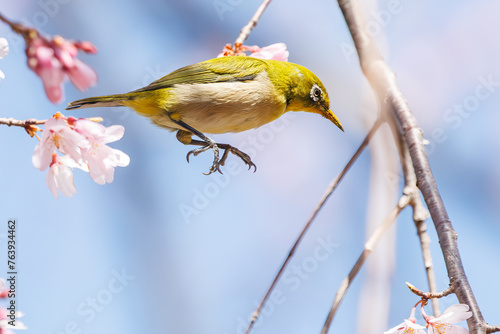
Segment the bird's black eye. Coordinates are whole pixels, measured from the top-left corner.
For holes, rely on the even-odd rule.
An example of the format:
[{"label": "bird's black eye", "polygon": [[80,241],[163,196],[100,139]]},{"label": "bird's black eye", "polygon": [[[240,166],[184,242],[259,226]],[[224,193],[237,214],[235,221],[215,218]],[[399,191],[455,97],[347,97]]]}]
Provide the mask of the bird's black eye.
[{"label": "bird's black eye", "polygon": [[316,102],[320,101],[322,98],[323,93],[321,89],[315,83],[311,89],[310,94],[310,95],[312,99]]}]

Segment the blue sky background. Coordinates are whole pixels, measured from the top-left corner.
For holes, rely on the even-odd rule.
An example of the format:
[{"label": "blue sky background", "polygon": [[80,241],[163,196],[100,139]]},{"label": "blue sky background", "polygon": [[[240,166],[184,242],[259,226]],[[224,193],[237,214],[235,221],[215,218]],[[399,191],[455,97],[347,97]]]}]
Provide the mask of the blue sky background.
[{"label": "blue sky background", "polygon": [[[224,175],[205,176],[213,156],[207,153],[185,162],[189,148],[178,143],[173,134],[151,125],[149,121],[124,108],[87,109],[70,113],[77,117],[103,116],[106,125],[121,124],[126,128],[124,139],[111,145],[131,156],[130,167],[117,169],[114,183],[100,187],[83,172],[75,171],[76,197],[54,199],[45,184],[45,173],[34,169],[30,159],[37,141],[28,137],[22,129],[3,127],[0,132],[0,207],[4,245],[8,218],[18,219],[18,304],[30,333],[204,333],[225,334],[242,333],[243,327],[329,182],[337,175],[362,140],[376,112],[376,105],[352,49],[352,43],[336,1],[274,1],[246,42],[262,46],[285,41],[290,52],[290,61],[306,66],[319,76],[329,91],[333,109],[347,130],[344,134],[322,118],[304,113],[290,114],[265,127],[243,133],[214,136],[216,140],[247,149],[258,166],[256,174],[247,171],[240,161],[231,157]],[[372,31],[429,141],[429,157],[442,197],[455,227],[466,271],[487,322],[499,324],[497,279],[500,249],[500,154],[499,122],[500,84],[498,1],[380,1],[367,12]],[[78,98],[131,91],[183,66],[215,57],[226,43],[232,43],[261,2],[252,0],[225,1],[231,10],[218,14],[212,1],[154,1],[41,0],[4,2],[0,11],[9,18],[29,22],[47,34],[92,41],[100,52],[79,57],[98,71],[99,84],[83,93],[66,83],[65,102],[55,107],[45,97],[41,81],[27,67],[23,43],[4,25],[0,25],[0,35],[10,40],[11,52],[0,64],[7,78],[0,83],[2,117],[45,119]],[[304,240],[254,333],[319,333],[338,286],[361,251],[364,243],[370,169],[370,152],[364,154],[323,209]],[[425,273],[409,209],[398,219],[396,269],[393,276],[388,328],[400,323],[417,300],[405,287],[405,280],[426,289]],[[346,297],[332,326],[332,332],[355,331],[361,288],[367,275],[363,269]],[[448,282],[434,228],[428,221],[439,289],[446,289]],[[456,301],[452,295],[440,301],[442,310]]]}]

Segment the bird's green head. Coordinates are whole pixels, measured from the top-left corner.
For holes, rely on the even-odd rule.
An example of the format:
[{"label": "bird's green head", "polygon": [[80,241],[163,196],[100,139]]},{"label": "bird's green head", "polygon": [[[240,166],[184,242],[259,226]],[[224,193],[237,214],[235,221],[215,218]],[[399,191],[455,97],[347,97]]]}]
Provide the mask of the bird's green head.
[{"label": "bird's green head", "polygon": [[304,111],[319,114],[328,119],[343,131],[344,131],[342,126],[336,115],[330,110],[330,102],[328,94],[324,86],[317,76],[305,67],[296,64],[288,63],[290,65],[294,67],[290,70],[293,74],[290,76],[291,94],[287,109],[290,111]]}]

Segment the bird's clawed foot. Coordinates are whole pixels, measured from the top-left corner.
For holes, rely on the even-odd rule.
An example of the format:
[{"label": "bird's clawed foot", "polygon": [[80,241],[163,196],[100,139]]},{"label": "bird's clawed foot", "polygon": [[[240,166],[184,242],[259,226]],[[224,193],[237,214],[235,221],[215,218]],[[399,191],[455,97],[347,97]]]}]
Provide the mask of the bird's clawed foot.
[{"label": "bird's clawed foot", "polygon": [[[189,163],[189,157],[192,153],[195,156],[210,149],[212,149],[214,153],[214,161],[208,173],[204,173],[205,175],[209,175],[217,171],[222,174],[224,173],[220,170],[220,166],[224,166],[229,153],[231,153],[241,158],[246,165],[247,165],[249,170],[254,166],[254,173],[256,170],[256,165],[252,161],[249,155],[232,146],[228,144],[220,144],[213,142],[208,143],[203,147],[192,150],[188,153],[186,157]],[[219,160],[219,148],[224,150],[223,156]]]},{"label": "bird's clawed foot", "polygon": [[236,148],[228,144],[218,144],[220,148],[221,148],[225,150],[222,157],[219,162],[223,167],[228,156],[229,152],[239,157],[248,166],[248,170],[249,170],[253,167],[254,168],[254,172],[256,172],[257,167],[256,166],[252,161],[250,157],[250,156]]},{"label": "bird's clawed foot", "polygon": [[205,175],[209,175],[217,171],[221,173],[222,174],[220,170],[220,166],[221,164],[219,160],[219,148],[216,143],[212,141],[213,142],[206,143],[206,145],[200,148],[195,149],[188,152],[186,158],[189,164],[189,158],[192,153],[195,156],[208,150],[208,149],[212,149],[214,153],[214,161],[208,173],[204,173]]}]

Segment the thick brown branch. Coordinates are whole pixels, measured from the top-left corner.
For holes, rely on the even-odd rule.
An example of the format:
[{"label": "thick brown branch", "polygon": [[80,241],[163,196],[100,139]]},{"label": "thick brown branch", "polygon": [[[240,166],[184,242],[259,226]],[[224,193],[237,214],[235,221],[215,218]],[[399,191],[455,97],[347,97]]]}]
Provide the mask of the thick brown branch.
[{"label": "thick brown branch", "polygon": [[436,228],[450,280],[459,301],[470,306],[473,316],[468,319],[470,333],[485,333],[485,323],[468,281],[462,264],[456,239],[457,235],[452,226],[431,171],[424,147],[422,133],[404,97],[398,87],[393,73],[382,58],[380,53],[372,40],[364,30],[364,24],[353,0],[338,0],[341,9],[353,39],[359,57],[362,70],[375,91],[381,104],[388,104],[392,106],[392,116],[396,121],[406,141],[417,178],[417,185],[422,193]]}]

